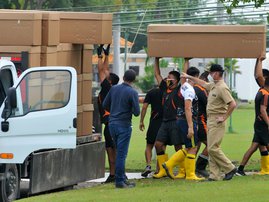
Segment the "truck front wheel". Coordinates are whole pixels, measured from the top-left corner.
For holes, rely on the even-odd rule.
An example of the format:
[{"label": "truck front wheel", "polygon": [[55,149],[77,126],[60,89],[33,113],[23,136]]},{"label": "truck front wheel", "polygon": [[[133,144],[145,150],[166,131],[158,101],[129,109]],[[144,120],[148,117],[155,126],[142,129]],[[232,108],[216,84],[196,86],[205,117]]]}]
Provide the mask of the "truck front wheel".
[{"label": "truck front wheel", "polygon": [[18,172],[17,166],[14,164],[5,164],[4,167],[5,165],[4,171],[1,177],[0,186],[0,202],[9,202],[14,200],[19,197],[20,189],[20,178]]}]

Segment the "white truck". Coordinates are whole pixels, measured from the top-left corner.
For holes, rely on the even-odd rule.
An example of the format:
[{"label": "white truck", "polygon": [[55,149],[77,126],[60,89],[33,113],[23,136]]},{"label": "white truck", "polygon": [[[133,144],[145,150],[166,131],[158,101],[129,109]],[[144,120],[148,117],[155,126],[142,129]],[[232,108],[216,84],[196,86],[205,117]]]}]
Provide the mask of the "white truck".
[{"label": "white truck", "polygon": [[15,66],[12,62],[5,60],[0,60],[0,110],[1,118],[0,141],[0,201],[10,201],[14,200],[20,196],[20,183],[21,179],[25,178],[29,179],[29,195],[64,187],[68,187],[87,180],[99,178],[104,176],[105,168],[105,148],[99,134],[76,138],[77,104],[77,81],[76,70],[71,67],[44,67],[30,68],[24,71],[18,79]]}]

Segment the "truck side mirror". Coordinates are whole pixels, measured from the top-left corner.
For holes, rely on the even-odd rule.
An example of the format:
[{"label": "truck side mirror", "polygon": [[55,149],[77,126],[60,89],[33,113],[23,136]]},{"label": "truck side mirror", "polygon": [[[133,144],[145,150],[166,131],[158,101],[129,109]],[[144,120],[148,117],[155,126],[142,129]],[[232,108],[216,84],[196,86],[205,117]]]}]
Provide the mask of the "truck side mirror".
[{"label": "truck side mirror", "polygon": [[2,117],[5,121],[10,117],[12,113],[12,109],[15,109],[17,106],[17,104],[16,89],[12,87],[10,88],[9,89],[7,93],[7,97],[5,101],[5,105],[4,109],[2,113]]}]

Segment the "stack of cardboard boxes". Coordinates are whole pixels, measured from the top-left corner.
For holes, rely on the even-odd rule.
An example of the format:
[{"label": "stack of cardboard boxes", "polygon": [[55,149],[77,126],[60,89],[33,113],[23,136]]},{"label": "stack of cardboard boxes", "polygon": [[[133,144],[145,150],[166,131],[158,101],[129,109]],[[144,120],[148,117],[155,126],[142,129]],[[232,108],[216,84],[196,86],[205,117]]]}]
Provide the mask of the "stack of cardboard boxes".
[{"label": "stack of cardboard boxes", "polygon": [[92,62],[93,44],[109,44],[112,40],[112,14],[88,13],[64,12],[24,11],[17,11],[2,10],[0,13],[0,25],[3,29],[0,33],[0,57],[20,57],[23,50],[29,53],[28,61],[29,67],[44,66],[70,66],[75,68],[77,72],[77,87],[78,91],[77,104],[77,109],[78,113],[77,120],[77,136],[83,136],[92,134],[93,111],[92,96]]}]

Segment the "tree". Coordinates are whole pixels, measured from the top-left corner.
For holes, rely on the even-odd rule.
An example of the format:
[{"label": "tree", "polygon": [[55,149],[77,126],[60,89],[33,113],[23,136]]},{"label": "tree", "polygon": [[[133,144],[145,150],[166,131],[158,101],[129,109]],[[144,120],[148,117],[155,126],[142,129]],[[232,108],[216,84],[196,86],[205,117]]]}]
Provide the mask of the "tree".
[{"label": "tree", "polygon": [[264,3],[266,1],[262,0],[218,0],[222,3],[223,3],[227,10],[227,13],[232,13],[232,9],[236,8],[241,3],[245,4],[248,3],[254,3],[255,8],[257,8],[261,7]]}]

